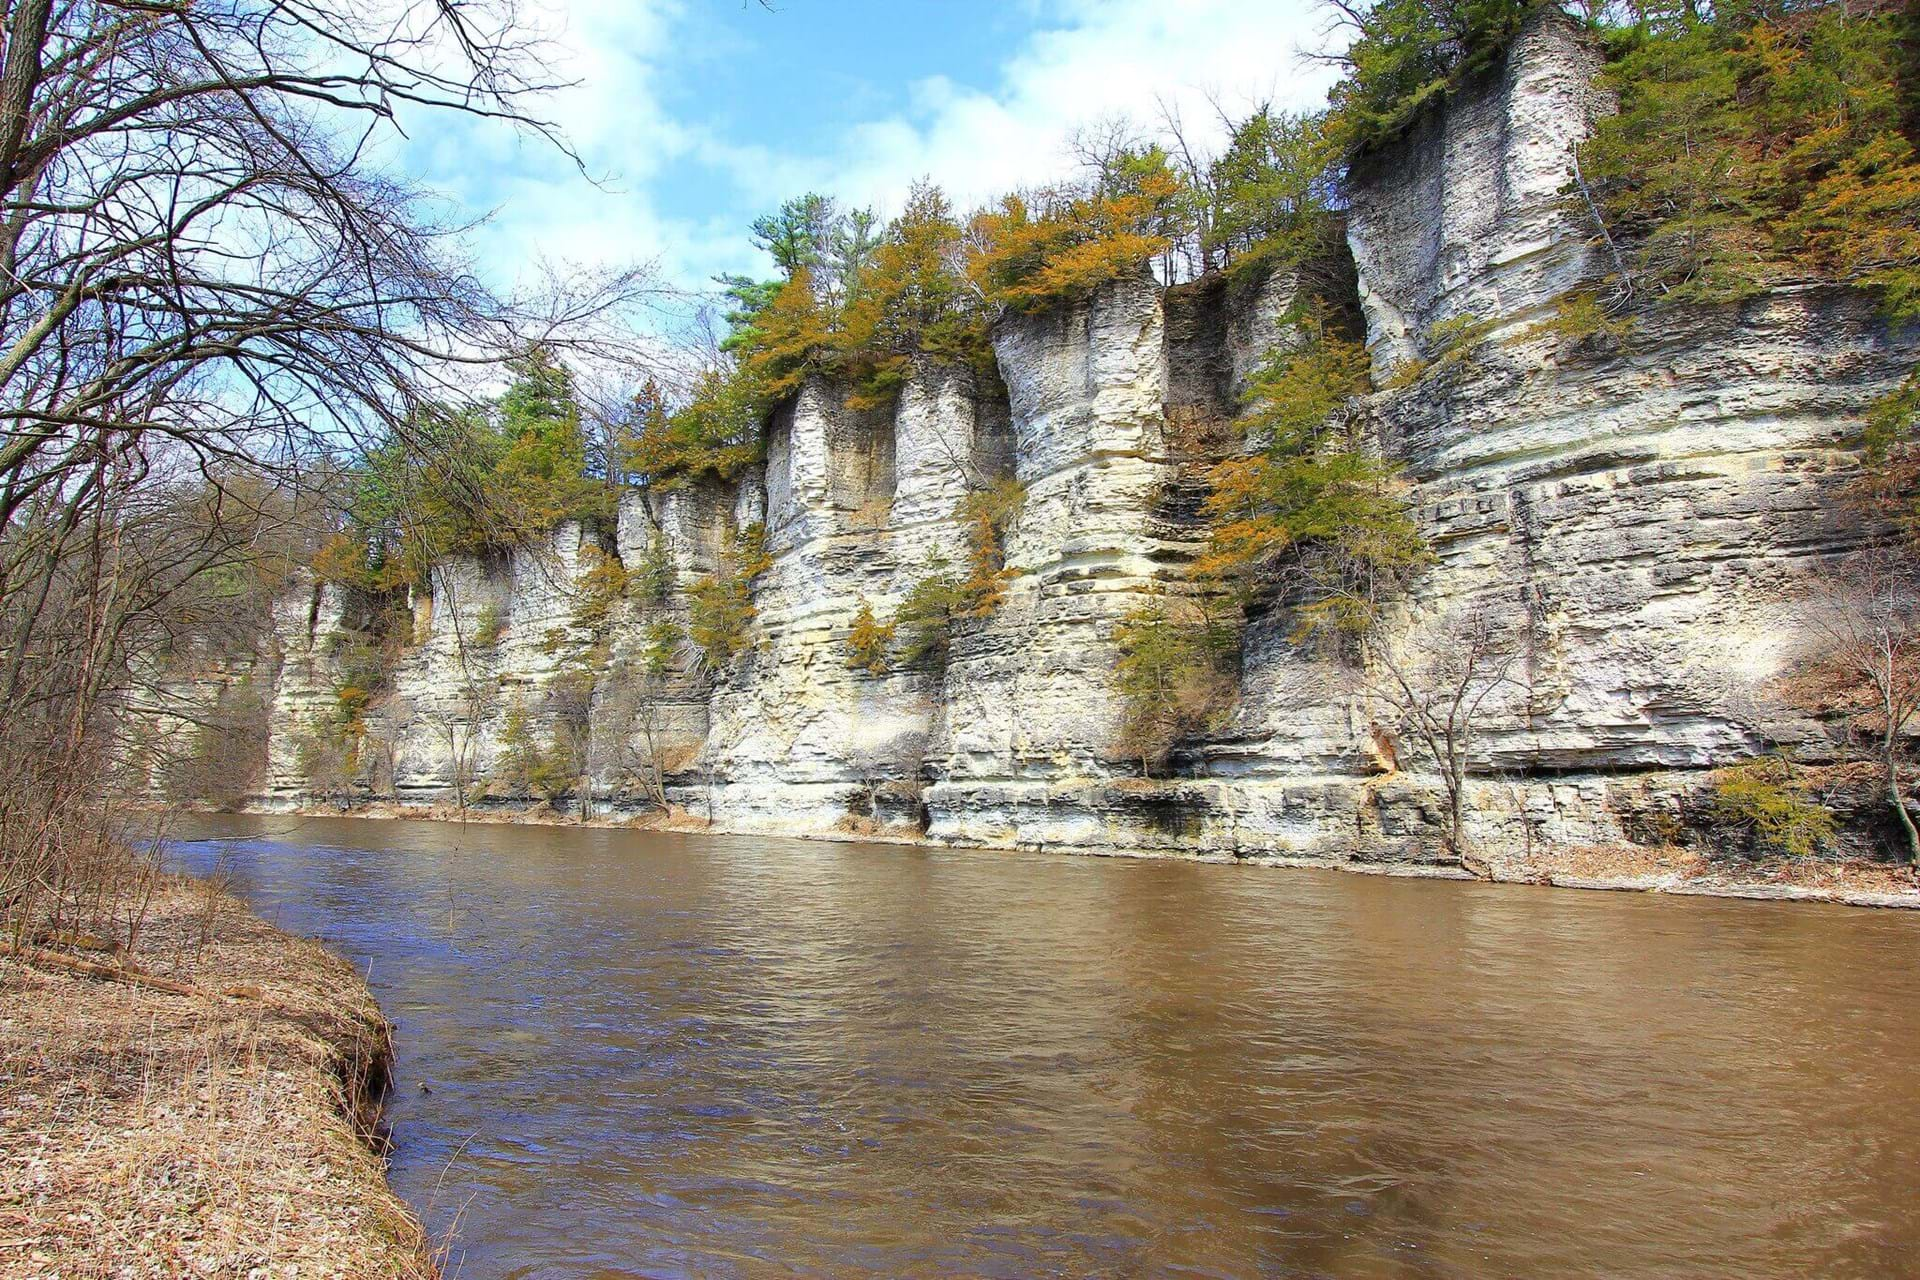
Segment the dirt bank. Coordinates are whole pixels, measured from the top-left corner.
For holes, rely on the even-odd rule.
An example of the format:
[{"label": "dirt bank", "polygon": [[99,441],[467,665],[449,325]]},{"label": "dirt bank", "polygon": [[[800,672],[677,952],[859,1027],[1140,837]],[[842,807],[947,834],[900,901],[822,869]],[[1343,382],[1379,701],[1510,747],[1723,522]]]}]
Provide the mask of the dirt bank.
[{"label": "dirt bank", "polygon": [[[235,900],[193,882],[169,880],[157,894],[131,957],[89,949],[86,937],[42,938],[31,951],[0,954],[0,1275],[11,1277],[433,1277],[418,1221],[387,1186],[374,1125],[390,1062],[388,1028],[368,988],[351,966],[318,946],[270,928]],[[145,979],[101,976],[102,968]]]}]

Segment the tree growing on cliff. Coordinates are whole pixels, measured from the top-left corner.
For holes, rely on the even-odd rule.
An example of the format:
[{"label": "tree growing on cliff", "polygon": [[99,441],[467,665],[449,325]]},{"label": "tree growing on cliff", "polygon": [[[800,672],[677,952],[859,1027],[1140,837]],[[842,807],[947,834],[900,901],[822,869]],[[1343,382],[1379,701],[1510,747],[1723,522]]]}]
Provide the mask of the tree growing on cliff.
[{"label": "tree growing on cliff", "polygon": [[885,674],[889,667],[889,656],[896,629],[895,623],[881,624],[875,616],[870,602],[862,596],[859,603],[859,608],[846,640],[846,663],[849,668],[875,675]]},{"label": "tree growing on cliff", "polygon": [[1453,86],[1495,65],[1527,16],[1542,5],[1536,0],[1327,0],[1335,15],[1335,32],[1348,37],[1343,51],[1332,58],[1344,73],[1330,95],[1332,136],[1351,154],[1395,136]]},{"label": "tree growing on cliff", "polygon": [[1304,339],[1293,348],[1275,352],[1256,375],[1249,390],[1248,452],[1213,467],[1203,509],[1209,520],[1209,544],[1192,569],[1196,578],[1220,583],[1243,604],[1274,588],[1296,603],[1296,640],[1349,638],[1366,633],[1384,602],[1398,595],[1431,556],[1411,513],[1399,467],[1370,443],[1356,399],[1369,388],[1369,357],[1360,343],[1345,339],[1310,313],[1300,318]]},{"label": "tree growing on cliff", "polygon": [[1523,653],[1522,636],[1501,601],[1484,599],[1458,603],[1417,636],[1381,637],[1367,647],[1365,664],[1359,678],[1362,693],[1387,705],[1402,739],[1415,747],[1440,774],[1446,803],[1446,847],[1464,868],[1483,876],[1490,868],[1473,854],[1467,824],[1469,774],[1477,740],[1499,707],[1499,696],[1519,690],[1515,672]]},{"label": "tree growing on cliff", "polygon": [[1882,797],[1899,838],[1901,856],[1908,862],[1920,862],[1920,837],[1907,801],[1902,776],[1903,738],[1920,710],[1920,585],[1910,556],[1898,549],[1869,547],[1822,577],[1804,603],[1804,622],[1819,651],[1811,673],[1824,687],[1823,704],[1840,709],[1851,729],[1872,743],[1872,754],[1880,770]]},{"label": "tree growing on cliff", "polygon": [[916,355],[990,368],[993,354],[986,340],[986,311],[964,275],[962,230],[944,193],[936,185],[916,183],[902,212],[888,226],[847,298],[836,341],[844,371],[856,383],[849,403],[857,408],[878,408],[893,402]]},{"label": "tree growing on cliff", "polygon": [[1187,194],[1162,148],[1126,146],[1113,151],[1088,180],[1004,198],[996,208],[975,214],[968,229],[973,250],[967,271],[983,297],[993,304],[1016,310],[1034,310],[1064,302],[1085,300],[1099,285],[1145,275],[1152,260],[1166,253],[1186,225],[1180,211]]},{"label": "tree growing on cliff", "polygon": [[1116,688],[1121,698],[1122,718],[1115,747],[1140,762],[1142,774],[1148,777],[1165,764],[1174,746],[1182,739],[1216,725],[1231,704],[1233,685],[1228,666],[1238,631],[1208,614],[1202,602],[1187,598],[1172,598],[1156,590],[1139,606],[1127,612],[1116,629]]},{"label": "tree growing on cliff", "polygon": [[[1235,275],[1275,271],[1295,271],[1324,254],[1337,240],[1339,224],[1332,211],[1339,197],[1332,171],[1335,148],[1321,115],[1286,113],[1265,105],[1232,126],[1227,146],[1208,166],[1209,213],[1203,247],[1210,262],[1217,258]],[[1332,282],[1307,281],[1308,286]]]},{"label": "tree growing on cliff", "polygon": [[705,668],[714,674],[725,670],[751,646],[750,627],[758,612],[752,601],[752,582],[771,567],[764,527],[755,523],[730,535],[717,570],[698,579],[690,590],[688,634],[699,651]]}]

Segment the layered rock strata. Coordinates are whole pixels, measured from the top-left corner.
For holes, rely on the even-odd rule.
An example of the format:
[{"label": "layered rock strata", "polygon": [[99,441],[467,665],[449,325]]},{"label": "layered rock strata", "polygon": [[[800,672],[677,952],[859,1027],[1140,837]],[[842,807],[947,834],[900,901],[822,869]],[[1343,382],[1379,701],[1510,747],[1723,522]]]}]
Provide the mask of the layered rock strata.
[{"label": "layered rock strata", "polygon": [[[382,739],[390,790],[404,802],[440,802],[464,787],[483,800],[511,729],[551,736],[555,684],[584,663],[603,673],[592,697],[587,768],[600,806],[636,810],[646,799],[621,774],[637,733],[629,696],[652,622],[685,619],[687,585],[719,563],[730,530],[763,522],[773,565],[755,584],[754,648],[727,672],[648,676],[646,737],[675,804],[736,829],[822,831],[878,822],[956,842],[1389,860],[1434,858],[1444,808],[1433,763],[1396,736],[1377,686],[1295,641],[1283,606],[1250,621],[1236,705],[1220,730],[1176,753],[1176,778],[1150,781],[1116,750],[1115,625],[1151,588],[1179,592],[1201,537],[1181,445],[1193,424],[1227,423],[1258,361],[1287,340],[1288,284],[1162,288],[1144,280],[1110,285],[1084,305],[1004,319],[993,332],[998,376],[922,362],[889,412],[851,410],[842,389],[814,381],[770,425],[764,464],[735,484],[627,496],[607,546],[566,525],[542,547],[437,566],[391,684],[395,718]],[[1384,645],[1409,655],[1453,643],[1468,619],[1493,619],[1522,649],[1475,740],[1469,808],[1476,837],[1492,849],[1627,839],[1713,767],[1818,733],[1768,692],[1801,646],[1788,602],[1799,584],[1858,535],[1837,494],[1854,471],[1861,410],[1913,365],[1920,338],[1889,332],[1866,297],[1829,286],[1784,286],[1734,309],[1646,309],[1629,335],[1571,341],[1538,328],[1559,300],[1599,278],[1607,266],[1582,207],[1567,197],[1575,147],[1610,102],[1595,86],[1600,58],[1573,25],[1547,13],[1532,23],[1488,83],[1455,97],[1353,173],[1347,237],[1381,392],[1370,405],[1384,448],[1405,461],[1436,562],[1394,611]],[[944,672],[850,668],[844,641],[863,603],[887,618],[922,577],[966,558],[961,498],[1005,475],[1025,488],[1005,546],[1017,574],[994,616],[959,628]],[[298,744],[339,698],[336,634],[359,627],[354,602],[327,587],[293,594],[280,610],[269,802],[298,803],[308,790]],[[581,622],[581,582],[598,555],[632,566],[664,547],[675,583],[662,600],[622,599],[607,618]]]}]

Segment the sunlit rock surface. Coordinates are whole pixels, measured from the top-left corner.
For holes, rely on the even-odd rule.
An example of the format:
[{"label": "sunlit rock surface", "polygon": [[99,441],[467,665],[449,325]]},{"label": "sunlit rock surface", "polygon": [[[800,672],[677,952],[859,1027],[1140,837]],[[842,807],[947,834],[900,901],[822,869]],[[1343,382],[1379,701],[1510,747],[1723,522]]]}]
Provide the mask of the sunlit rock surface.
[{"label": "sunlit rock surface", "polygon": [[[667,600],[620,602],[604,638],[612,670],[593,697],[598,804],[637,810],[641,798],[617,781],[632,710],[613,713],[654,620],[685,617],[687,588],[720,561],[729,529],[764,520],[774,564],[755,584],[754,649],[726,674],[680,668],[651,692],[673,801],[726,827],[793,832],[877,823],[961,842],[1382,860],[1437,858],[1441,789],[1361,678],[1292,642],[1284,607],[1251,620],[1239,700],[1216,735],[1176,752],[1174,779],[1147,780],[1115,751],[1114,626],[1150,586],[1178,592],[1201,536],[1181,432],[1230,419],[1264,354],[1288,341],[1286,285],[1161,289],[1146,280],[1110,285],[1085,305],[1004,319],[993,334],[998,375],[921,362],[891,412],[849,408],[846,389],[815,380],[770,425],[765,463],[738,483],[626,498],[608,552],[632,568],[659,538],[675,564]],[[1837,507],[1864,406],[1910,367],[1920,342],[1887,332],[1868,299],[1833,287],[1784,287],[1735,309],[1652,311],[1627,338],[1570,342],[1532,332],[1559,298],[1603,273],[1607,257],[1570,186],[1573,147],[1610,103],[1593,85],[1600,60],[1573,25],[1547,14],[1524,33],[1504,67],[1355,168],[1347,229],[1361,307],[1381,381],[1433,356],[1433,325],[1486,321],[1485,341],[1372,401],[1382,445],[1407,463],[1420,519],[1439,557],[1394,622],[1399,642],[1419,647],[1471,612],[1497,616],[1525,638],[1512,686],[1495,699],[1474,756],[1473,826],[1492,850],[1621,839],[1716,765],[1813,735],[1772,693],[1796,646],[1787,594],[1855,534]],[[390,790],[407,803],[446,803],[460,778],[481,799],[516,704],[546,734],[543,692],[597,642],[575,622],[587,534],[567,525],[541,546],[440,565],[415,608],[416,636],[393,677]],[[1017,574],[997,615],[960,629],[946,672],[850,669],[844,640],[863,601],[882,619],[941,562],[962,572],[967,539],[956,509],[968,489],[1008,474],[1026,489],[1006,545]],[[342,675],[330,635],[365,622],[335,589],[301,588],[279,608],[268,803],[302,800],[301,736],[332,713]]]}]

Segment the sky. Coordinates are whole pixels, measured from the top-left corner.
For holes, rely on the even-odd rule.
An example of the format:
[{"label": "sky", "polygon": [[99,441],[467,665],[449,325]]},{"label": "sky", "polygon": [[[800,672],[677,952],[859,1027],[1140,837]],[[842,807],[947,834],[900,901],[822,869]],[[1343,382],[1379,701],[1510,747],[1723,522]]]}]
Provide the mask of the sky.
[{"label": "sky", "polygon": [[1313,0],[985,0],[533,0],[556,77],[572,82],[542,105],[585,161],[584,176],[553,148],[503,127],[440,114],[414,123],[397,162],[466,218],[486,218],[472,235],[483,273],[508,288],[537,260],[613,267],[652,261],[669,284],[698,289],[719,271],[770,272],[747,238],[748,223],[786,199],[813,189],[890,215],[916,179],[932,177],[965,210],[1019,185],[1042,183],[1070,173],[1072,132],[1120,115],[1155,125],[1165,105],[1205,138],[1220,134],[1214,101],[1238,115],[1266,100],[1293,110],[1322,106],[1333,72],[1305,55],[1325,47],[1326,12]]}]

